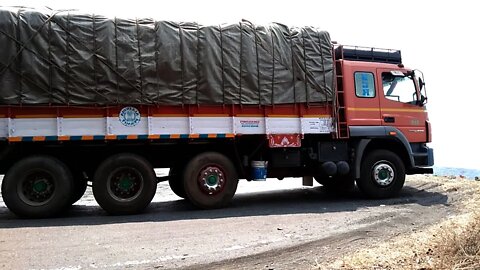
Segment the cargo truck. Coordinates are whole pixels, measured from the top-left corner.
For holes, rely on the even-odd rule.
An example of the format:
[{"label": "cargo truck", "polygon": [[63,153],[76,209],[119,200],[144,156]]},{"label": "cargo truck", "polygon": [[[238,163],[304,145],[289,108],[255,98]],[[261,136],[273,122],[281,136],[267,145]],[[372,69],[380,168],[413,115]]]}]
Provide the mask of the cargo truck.
[{"label": "cargo truck", "polygon": [[[168,181],[173,192],[201,209],[219,208],[228,205],[235,193],[239,179],[256,180],[271,178],[302,177],[304,185],[312,185],[314,179],[332,192],[347,192],[356,185],[367,198],[387,198],[399,194],[408,174],[432,173],[433,150],[426,145],[431,141],[432,131],[426,108],[427,98],[423,73],[403,66],[400,51],[341,45],[331,41],[328,33],[313,27],[289,27],[279,24],[255,25],[247,21],[231,24],[206,26],[195,23],[179,23],[149,19],[120,19],[68,11],[42,11],[23,8],[1,8],[0,14],[0,173],[5,174],[2,184],[2,197],[7,207],[19,217],[37,218],[57,215],[81,198],[90,182],[97,203],[110,214],[135,214],[145,209],[153,199],[158,181]],[[170,168],[168,177],[156,177],[153,168]]]}]

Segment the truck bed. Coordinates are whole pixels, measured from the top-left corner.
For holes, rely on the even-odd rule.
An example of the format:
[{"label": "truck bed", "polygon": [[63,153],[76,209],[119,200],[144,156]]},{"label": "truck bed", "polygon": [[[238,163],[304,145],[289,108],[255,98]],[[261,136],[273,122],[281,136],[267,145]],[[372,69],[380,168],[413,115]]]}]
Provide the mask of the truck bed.
[{"label": "truck bed", "polygon": [[248,106],[232,105],[210,106],[187,105],[181,106],[111,106],[107,107],[69,106],[0,106],[0,138],[11,142],[30,141],[104,140],[143,139],[219,138],[225,138],[250,134],[328,134],[333,131],[332,120],[332,103],[292,104],[270,106]]}]

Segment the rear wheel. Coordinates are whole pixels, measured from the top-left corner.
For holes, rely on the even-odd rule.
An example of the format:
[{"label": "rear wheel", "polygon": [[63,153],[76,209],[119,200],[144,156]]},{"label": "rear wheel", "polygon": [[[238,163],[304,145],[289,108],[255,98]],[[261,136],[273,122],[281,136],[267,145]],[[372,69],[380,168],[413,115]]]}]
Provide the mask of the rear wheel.
[{"label": "rear wheel", "polygon": [[75,203],[81,199],[85,193],[87,188],[87,181],[83,176],[75,179],[74,180],[74,189],[71,196],[70,201],[70,203],[71,205]]},{"label": "rear wheel", "polygon": [[225,156],[219,153],[213,152],[206,152],[198,155],[188,162],[183,174],[183,179],[184,189],[188,199],[195,205],[200,208],[207,209],[220,208],[225,206],[230,202],[236,191],[238,183],[238,177],[233,163]]},{"label": "rear wheel", "polygon": [[142,157],[134,154],[124,153],[109,157],[100,165],[95,174],[92,188],[95,199],[102,208],[110,214],[117,215],[138,213],[145,209],[154,197],[157,183],[155,173],[149,162]]},{"label": "rear wheel", "polygon": [[66,165],[55,157],[39,155],[25,158],[17,162],[6,174],[2,184],[2,195],[5,203],[10,210],[20,217],[33,218],[41,218],[55,216],[67,208],[70,204],[70,199],[74,191],[72,174]]},{"label": "rear wheel", "polygon": [[179,167],[172,167],[169,172],[169,185],[172,191],[178,196],[182,198],[186,198],[186,195],[182,179],[183,172],[183,168]]},{"label": "rear wheel", "polygon": [[375,150],[367,154],[367,155],[362,162],[361,167],[361,176],[357,183],[360,190],[369,198],[388,198],[397,195],[403,187],[405,180],[405,168],[401,159],[393,152],[385,150]]}]

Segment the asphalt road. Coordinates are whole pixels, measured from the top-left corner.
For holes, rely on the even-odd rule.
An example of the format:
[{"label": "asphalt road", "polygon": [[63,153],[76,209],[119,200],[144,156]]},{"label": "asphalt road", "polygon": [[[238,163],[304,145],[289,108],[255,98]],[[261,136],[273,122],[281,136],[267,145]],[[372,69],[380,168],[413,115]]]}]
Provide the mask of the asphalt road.
[{"label": "asphalt road", "polygon": [[187,202],[175,196],[169,189],[167,183],[160,183],[154,200],[145,213],[132,216],[109,216],[96,204],[89,188],[85,196],[62,217],[50,219],[31,220],[19,219],[9,212],[0,199],[0,269],[159,269],[170,268],[273,269],[310,268],[315,264],[365,245],[417,229],[440,220],[456,211],[450,204],[451,198],[440,187],[438,183],[429,182],[427,178],[411,178],[398,198],[383,200],[365,200],[358,191],[347,197],[339,198],[327,193],[321,186],[301,187],[301,179],[269,180],[265,182],[240,182],[238,192],[229,208],[215,210],[196,210]]}]

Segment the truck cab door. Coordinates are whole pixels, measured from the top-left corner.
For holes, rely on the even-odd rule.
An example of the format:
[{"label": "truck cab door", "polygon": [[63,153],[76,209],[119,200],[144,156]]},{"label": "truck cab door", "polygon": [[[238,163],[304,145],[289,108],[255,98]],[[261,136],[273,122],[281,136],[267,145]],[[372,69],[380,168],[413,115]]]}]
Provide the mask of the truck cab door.
[{"label": "truck cab door", "polygon": [[425,124],[427,119],[427,114],[424,106],[418,102],[420,95],[414,75],[405,70],[377,69],[377,84],[379,85],[380,109],[382,125],[395,127],[401,131],[411,143],[416,142],[426,142],[427,138],[427,133]]},{"label": "truck cab door", "polygon": [[351,64],[353,65],[344,65],[344,74],[350,74],[346,76],[344,81],[345,96],[345,102],[347,110],[347,121],[350,126],[380,126],[381,124],[379,105],[379,94],[375,69],[359,65],[358,66]]}]

